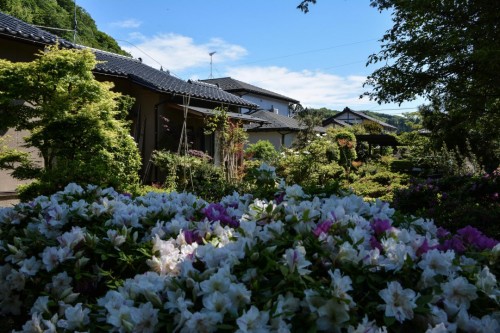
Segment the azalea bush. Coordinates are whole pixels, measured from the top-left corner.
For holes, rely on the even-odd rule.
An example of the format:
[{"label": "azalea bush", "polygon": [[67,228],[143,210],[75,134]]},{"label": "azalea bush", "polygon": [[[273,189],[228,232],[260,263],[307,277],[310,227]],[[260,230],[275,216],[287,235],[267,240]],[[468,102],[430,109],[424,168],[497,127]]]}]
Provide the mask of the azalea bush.
[{"label": "azalea bush", "polygon": [[369,203],[354,195],[318,198],[306,195],[300,186],[279,186],[277,199],[266,200],[247,194],[234,193],[217,202],[209,203],[189,193],[151,193],[134,198],[107,188],[70,184],[63,191],[12,207],[0,209],[0,324],[3,330],[22,332],[283,332],[498,332],[500,328],[500,291],[498,282],[500,251],[499,242],[485,236],[470,226],[453,234],[437,227],[432,221],[419,218],[401,219],[387,203],[380,201]]},{"label": "azalea bush", "polygon": [[437,225],[453,230],[458,230],[468,225],[472,225],[491,236],[499,238],[500,234],[500,168],[495,171],[478,176],[465,175],[459,176],[450,176],[434,179],[413,179],[408,189],[401,189],[394,194],[394,206],[402,212],[416,215],[433,219]]}]

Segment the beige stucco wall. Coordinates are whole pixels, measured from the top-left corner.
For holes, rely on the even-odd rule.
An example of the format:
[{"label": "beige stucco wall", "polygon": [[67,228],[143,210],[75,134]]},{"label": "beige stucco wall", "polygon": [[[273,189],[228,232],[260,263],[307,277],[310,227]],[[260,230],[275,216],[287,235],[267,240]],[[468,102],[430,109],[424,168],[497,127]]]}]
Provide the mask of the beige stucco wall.
[{"label": "beige stucco wall", "polygon": [[247,132],[249,136],[248,144],[253,144],[260,140],[267,140],[272,143],[276,150],[281,150],[282,146],[290,148],[296,138],[297,134],[295,133],[288,133],[283,136],[278,132]]},{"label": "beige stucco wall", "polygon": [[[8,149],[17,149],[28,152],[30,155],[31,159],[40,165],[43,165],[43,161],[36,149],[28,149],[24,147],[24,142],[23,138],[29,133],[25,131],[20,132],[13,129],[9,129],[4,135],[0,135],[0,148],[4,147]],[[10,170],[0,170],[0,192],[11,192],[15,191],[18,185],[27,183],[31,182],[29,180],[21,181],[13,178],[10,174]]]}]

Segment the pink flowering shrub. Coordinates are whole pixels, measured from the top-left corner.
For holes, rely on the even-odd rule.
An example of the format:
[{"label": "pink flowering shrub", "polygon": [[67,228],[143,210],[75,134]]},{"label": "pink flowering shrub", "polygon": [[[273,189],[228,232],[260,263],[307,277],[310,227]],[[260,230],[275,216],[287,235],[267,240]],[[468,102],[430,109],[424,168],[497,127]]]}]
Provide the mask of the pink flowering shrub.
[{"label": "pink flowering shrub", "polygon": [[453,234],[438,228],[431,220],[395,217],[395,211],[386,203],[379,201],[369,203],[354,195],[319,198],[306,195],[300,186],[281,186],[275,200],[260,199],[248,194],[232,194],[215,203],[209,203],[188,193],[152,193],[135,198],[92,186],[84,188],[71,183],[64,190],[49,197],[39,197],[31,202],[0,210],[0,330],[19,332],[401,332],[500,332],[500,291],[497,279],[500,265],[500,244],[471,227]]}]

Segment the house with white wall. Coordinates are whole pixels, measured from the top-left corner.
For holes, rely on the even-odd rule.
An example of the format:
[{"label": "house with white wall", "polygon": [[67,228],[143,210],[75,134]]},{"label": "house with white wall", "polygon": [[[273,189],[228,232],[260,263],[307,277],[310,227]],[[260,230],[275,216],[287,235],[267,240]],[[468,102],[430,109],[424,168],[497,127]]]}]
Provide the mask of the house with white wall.
[{"label": "house with white wall", "polygon": [[[297,137],[297,136],[300,131],[305,129],[305,126],[301,125],[295,118],[284,116],[265,110],[261,110],[252,113],[252,116],[266,121],[266,123],[256,123],[245,125],[246,130],[249,135],[249,143],[252,144],[260,140],[267,140],[271,142],[278,151],[283,147],[290,148]],[[326,133],[326,128],[317,126],[313,129],[320,134]]]},{"label": "house with white wall", "polygon": [[[205,118],[213,116],[213,109],[219,107],[228,108],[229,117],[246,122],[263,122],[253,116],[241,113],[242,107],[246,110],[257,109],[258,105],[221,89],[215,85],[191,80],[185,81],[170,75],[169,72],[153,68],[145,64],[141,60],[95,49],[91,49],[99,62],[92,72],[97,80],[113,82],[115,91],[134,97],[135,102],[130,111],[128,119],[132,124],[130,133],[135,139],[141,154],[143,165],[140,177],[146,182],[156,182],[160,173],[154,168],[148,168],[151,157],[154,150],[163,149],[176,150],[181,139],[183,123],[186,122],[187,135],[192,149],[203,151],[213,156],[217,156],[214,136],[204,134]],[[0,12],[0,58],[14,62],[25,62],[34,60],[37,54],[47,46],[58,43],[59,47],[73,49],[86,48],[83,46],[74,44],[40,28],[6,14]],[[14,148],[23,149],[25,134],[17,132],[12,129],[3,129],[0,123],[0,147],[4,145]],[[0,169],[0,192],[13,191],[20,182],[12,178],[9,171]],[[169,130],[165,130],[164,119],[169,119]],[[35,159],[38,153],[32,150],[32,154]]]},{"label": "house with white wall", "polygon": [[339,113],[334,115],[323,121],[323,126],[333,126],[337,125],[342,126],[342,124],[353,125],[360,124],[368,122],[373,122],[381,126],[384,132],[397,132],[397,127],[393,126],[378,119],[371,117],[360,111],[355,111],[347,107],[343,111]]},{"label": "house with white wall", "polygon": [[[294,104],[299,104],[300,102],[294,99],[268,90],[228,77],[217,78],[202,80],[201,81],[213,84],[225,91],[243,98],[248,101],[258,105],[259,106],[258,110],[265,110],[273,112],[282,116],[290,116],[290,106]],[[243,113],[249,112],[252,110],[247,108],[242,108]]]}]

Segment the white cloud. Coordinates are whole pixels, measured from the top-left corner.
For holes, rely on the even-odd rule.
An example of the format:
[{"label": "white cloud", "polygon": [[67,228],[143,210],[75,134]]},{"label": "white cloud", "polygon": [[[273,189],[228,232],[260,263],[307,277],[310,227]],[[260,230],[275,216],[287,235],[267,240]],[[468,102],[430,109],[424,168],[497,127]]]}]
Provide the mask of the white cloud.
[{"label": "white cloud", "polygon": [[303,71],[292,71],[286,68],[280,67],[263,67],[253,66],[228,69],[227,75],[235,79],[299,100],[303,106],[316,108],[325,107],[340,110],[347,106],[357,109],[365,108],[368,106],[373,107],[375,103],[367,98],[359,99],[359,97],[365,90],[362,86],[367,77],[354,75],[350,76],[341,76],[319,71],[301,70]]},{"label": "white cloud", "polygon": [[[303,106],[317,108],[326,107],[332,109],[341,110],[347,106],[357,110],[376,110],[381,112],[385,109],[394,108],[390,113],[396,113],[398,106],[393,104],[380,106],[367,98],[359,98],[367,89],[362,87],[367,77],[363,75],[348,75],[342,76],[319,70],[308,70],[294,71],[284,67],[272,66],[254,66],[232,67],[231,62],[241,59],[247,55],[247,50],[242,46],[229,43],[219,38],[213,38],[203,43],[197,43],[193,38],[173,33],[161,33],[152,37],[146,36],[139,32],[130,32],[128,39],[134,44],[122,44],[122,48],[129,52],[136,58],[141,57],[146,64],[158,69],[161,63],[163,69],[168,70],[184,79],[206,78],[205,74],[209,71],[210,61],[209,53],[216,51],[213,57],[215,76],[230,76],[234,78],[277,93],[299,100]],[[416,108],[417,104],[407,105]],[[182,77],[188,73],[189,77]]]},{"label": "white cloud", "polygon": [[138,20],[134,19],[126,19],[128,20],[119,21],[110,23],[110,25],[114,27],[125,28],[137,28],[141,26],[142,22]]},{"label": "white cloud", "polygon": [[222,63],[239,59],[247,54],[246,49],[241,46],[235,44],[231,44],[219,38],[212,38],[208,42],[200,44],[196,44],[193,38],[173,33],[168,33],[158,34],[152,37],[146,37],[139,33],[134,33],[128,36],[136,40],[135,47],[128,45],[121,46],[135,57],[141,57],[145,63],[153,67],[157,68],[160,62],[164,68],[174,72],[196,67],[200,66],[207,67],[210,62],[209,53],[215,51],[214,62]]}]

